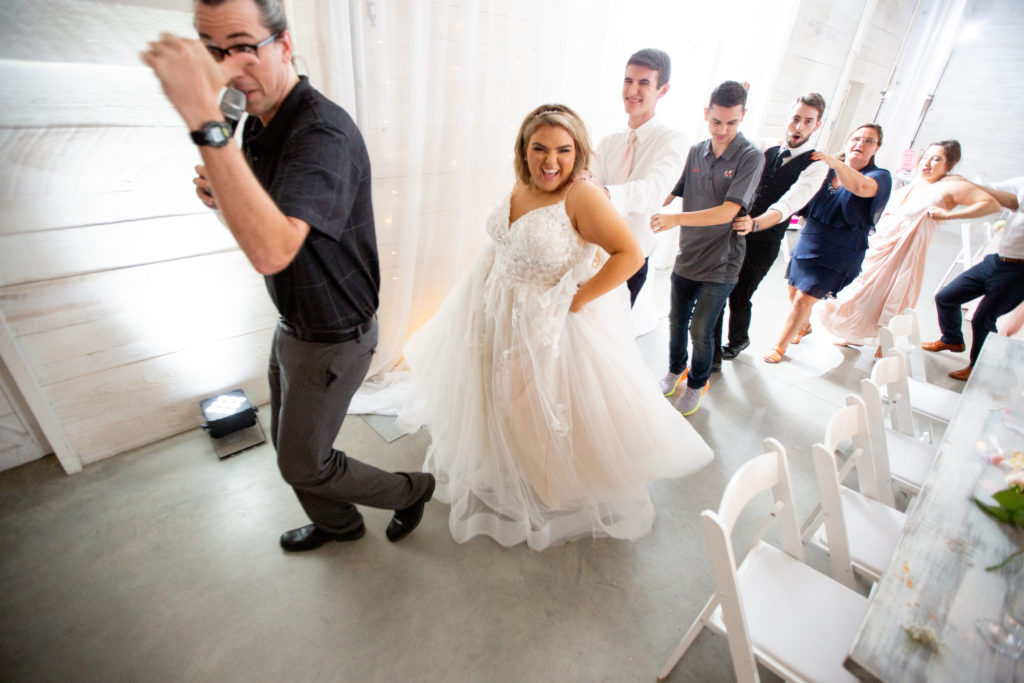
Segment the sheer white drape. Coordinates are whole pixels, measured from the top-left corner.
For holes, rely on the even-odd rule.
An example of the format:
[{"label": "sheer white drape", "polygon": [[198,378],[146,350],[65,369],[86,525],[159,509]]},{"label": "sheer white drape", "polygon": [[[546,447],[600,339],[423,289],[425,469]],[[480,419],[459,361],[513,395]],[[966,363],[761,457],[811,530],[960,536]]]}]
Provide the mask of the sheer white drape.
[{"label": "sheer white drape", "polygon": [[898,169],[902,166],[902,153],[913,143],[920,152],[931,140],[912,141],[924,115],[929,96],[934,93],[947,63],[964,28],[962,21],[968,0],[923,0],[920,11],[897,69],[893,83],[879,112],[877,122],[881,124],[885,133],[885,143],[878,153],[876,162],[881,168]]},{"label": "sheer white drape", "polygon": [[673,56],[672,89],[659,106],[659,116],[685,131],[693,141],[706,137],[702,114],[709,92],[720,80],[733,79],[753,83],[749,111],[755,112],[745,129],[755,134],[773,88],[784,40],[764,40],[764,36],[788,36],[797,0],[775,3],[741,0],[731,3],[728,14],[744,21],[731,21],[727,32],[710,28],[721,23],[721,8],[710,3],[651,2],[624,3],[613,0],[318,0],[319,65],[327,93],[358,107],[354,114],[368,143],[374,171],[374,199],[382,267],[381,340],[371,374],[394,368],[408,335],[430,318],[486,238],[482,227],[487,213],[513,185],[512,146],[523,115],[542,102],[562,102],[575,108],[587,122],[593,142],[625,125],[620,94],[623,69],[630,53],[643,47],[659,47]]}]

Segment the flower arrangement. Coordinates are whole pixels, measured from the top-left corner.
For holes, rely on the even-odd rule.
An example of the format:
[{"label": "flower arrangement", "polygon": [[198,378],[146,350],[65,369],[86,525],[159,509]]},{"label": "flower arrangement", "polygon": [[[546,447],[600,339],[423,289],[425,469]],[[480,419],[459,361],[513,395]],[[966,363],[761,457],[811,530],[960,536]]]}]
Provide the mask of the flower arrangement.
[{"label": "flower arrangement", "polygon": [[[1007,470],[1005,481],[1007,488],[991,494],[996,505],[987,504],[976,497],[971,497],[977,506],[987,514],[1001,522],[1009,524],[1024,530],[1024,452],[1016,451],[1008,457],[1000,449],[988,454],[984,444],[978,443],[979,450],[988,461]],[[989,571],[994,571],[1004,566],[1017,556],[1024,554],[1024,547],[997,564],[985,568]]]}]

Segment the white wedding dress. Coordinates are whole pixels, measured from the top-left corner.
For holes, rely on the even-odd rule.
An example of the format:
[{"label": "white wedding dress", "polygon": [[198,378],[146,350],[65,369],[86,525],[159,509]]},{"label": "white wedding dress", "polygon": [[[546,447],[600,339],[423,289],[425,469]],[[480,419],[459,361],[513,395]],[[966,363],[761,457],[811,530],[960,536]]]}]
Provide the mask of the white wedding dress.
[{"label": "white wedding dress", "polygon": [[593,276],[595,248],[572,227],[562,202],[532,210],[509,225],[510,201],[508,197],[488,216],[487,233],[494,243],[478,256],[467,276],[458,283],[435,316],[409,340],[404,353],[412,369],[413,388],[398,420],[410,432],[425,424],[433,438],[423,467],[438,479],[437,498],[450,504],[450,533],[460,544],[481,533],[506,546],[524,542],[536,550],[583,535],[636,539],[650,532],[655,514],[646,485],[653,480],[683,476],[711,462],[713,452],[684,418],[662,397],[634,342],[625,285],[597,299],[575,314],[568,311],[578,285]]}]

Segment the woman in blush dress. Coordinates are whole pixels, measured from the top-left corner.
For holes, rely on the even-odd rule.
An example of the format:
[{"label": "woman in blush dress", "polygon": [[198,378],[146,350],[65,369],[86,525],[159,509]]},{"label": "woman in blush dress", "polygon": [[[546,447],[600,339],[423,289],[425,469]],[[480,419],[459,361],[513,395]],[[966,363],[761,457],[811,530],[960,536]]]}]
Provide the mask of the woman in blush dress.
[{"label": "woman in blush dress", "polygon": [[878,331],[893,317],[917,305],[922,283],[927,251],[939,221],[973,218],[999,211],[995,198],[965,181],[947,176],[961,157],[960,143],[953,139],[929,144],[918,166],[918,178],[892,195],[870,240],[861,275],[835,299],[824,302],[819,319],[828,331],[844,340],[841,345],[877,344]]},{"label": "woman in blush dress", "polygon": [[868,123],[857,127],[848,138],[842,159],[817,151],[812,154],[812,159],[822,161],[830,168],[824,184],[808,205],[805,214],[805,224],[788,266],[789,296],[792,306],[778,342],[763,358],[766,363],[782,362],[789,343],[799,343],[800,339],[811,331],[809,321],[812,308],[819,300],[832,297],[856,278],[868,246],[868,237],[889,197],[891,186],[891,177],[889,172],[874,165],[874,156],[882,142],[882,128],[876,124]]},{"label": "woman in blush dress", "polygon": [[[449,528],[457,543],[485,534],[505,546],[525,542],[535,551],[578,536],[605,536],[634,540],[649,532],[655,519],[647,483],[690,473],[710,462],[713,453],[691,426],[662,397],[633,339],[625,281],[643,262],[638,242],[597,185],[574,181],[585,173],[591,152],[585,127],[576,114],[564,105],[543,105],[525,117],[515,144],[516,185],[486,221],[491,242],[434,316],[407,344],[406,357],[412,369],[413,389],[399,420],[408,430],[426,424],[432,439],[423,468],[438,477],[437,498],[450,504]],[[609,254],[598,270],[594,268],[597,246]]]}]

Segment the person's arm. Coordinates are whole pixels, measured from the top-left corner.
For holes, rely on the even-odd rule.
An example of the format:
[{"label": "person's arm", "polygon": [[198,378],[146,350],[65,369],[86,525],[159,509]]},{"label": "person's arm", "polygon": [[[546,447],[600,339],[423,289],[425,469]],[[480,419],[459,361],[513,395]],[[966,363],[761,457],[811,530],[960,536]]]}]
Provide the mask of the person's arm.
[{"label": "person's arm", "polygon": [[961,176],[959,179],[985,192],[994,198],[998,203],[1002,207],[1016,212],[1020,207],[1017,193],[1009,191],[981,185]]},{"label": "person's arm", "polygon": [[581,284],[570,305],[570,312],[579,312],[586,304],[622,284],[644,264],[644,256],[639,244],[629,227],[616,211],[600,187],[589,183],[577,183],[569,191],[566,197],[566,212],[577,231],[588,241],[604,249],[610,255],[599,271],[589,280]]},{"label": "person's arm", "polygon": [[[200,147],[206,184],[213,194],[208,205],[219,207],[226,223],[242,250],[258,272],[268,274],[280,271],[290,263],[306,238],[310,228],[304,221],[284,216],[253,174],[237,145],[230,143],[222,148]],[[218,65],[200,41],[184,39],[164,33],[142,56],[143,61],[153,69],[165,93],[190,130],[197,130],[207,121],[224,119],[216,100],[219,90],[239,71],[257,59],[251,55],[234,55]]]},{"label": "person's arm", "polygon": [[741,210],[749,206],[754,198],[764,165],[764,156],[752,145],[741,152],[742,156],[738,159],[734,176],[729,186],[722,204],[706,209],[676,214],[655,214],[651,220],[652,230],[657,233],[677,226],[700,227],[720,225],[732,222]]},{"label": "person's arm", "polygon": [[[937,206],[928,210],[929,216],[936,220],[959,220],[978,217],[998,212],[1000,208],[1000,204],[994,196],[983,189],[963,180],[948,181],[950,186],[944,194],[947,206]],[[953,208],[947,208],[948,202],[954,203]]]},{"label": "person's arm", "polygon": [[[673,131],[671,135],[666,135],[656,153],[656,157],[647,169],[643,176],[622,184],[610,184],[611,178],[599,174],[599,182],[603,184],[614,208],[622,214],[631,213],[645,213],[657,204],[666,191],[670,190],[682,172],[688,148],[685,137],[681,132]],[[610,163],[598,166],[607,174]]]},{"label": "person's arm", "polygon": [[854,169],[844,162],[832,156],[820,151],[815,151],[812,155],[812,159],[823,162],[830,168],[836,171],[840,185],[855,195],[861,197],[874,197],[878,191],[878,184],[874,179]]},{"label": "person's arm", "polygon": [[726,201],[718,206],[696,211],[673,214],[654,214],[651,219],[651,229],[656,233],[678,226],[701,227],[717,225],[731,222],[743,207],[742,205],[732,201]]},{"label": "person's arm", "polygon": [[208,181],[224,220],[240,247],[256,270],[265,275],[277,273],[289,265],[303,244],[310,230],[309,224],[297,218],[285,216],[263,188],[247,164],[241,151],[236,145],[230,144],[222,148],[200,147]]},{"label": "person's arm", "polygon": [[732,227],[739,235],[746,235],[753,231],[753,223],[757,222],[759,230],[767,230],[793,215],[810,201],[821,187],[828,172],[828,166],[821,162],[813,162],[801,172],[796,181],[782,196],[778,201],[768,207],[762,215],[753,217],[745,216],[736,217]]}]

